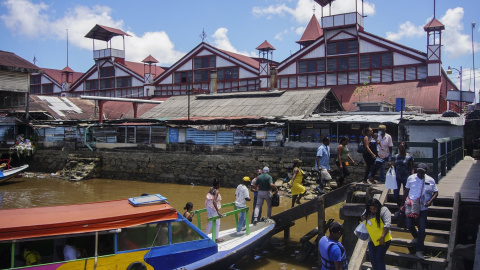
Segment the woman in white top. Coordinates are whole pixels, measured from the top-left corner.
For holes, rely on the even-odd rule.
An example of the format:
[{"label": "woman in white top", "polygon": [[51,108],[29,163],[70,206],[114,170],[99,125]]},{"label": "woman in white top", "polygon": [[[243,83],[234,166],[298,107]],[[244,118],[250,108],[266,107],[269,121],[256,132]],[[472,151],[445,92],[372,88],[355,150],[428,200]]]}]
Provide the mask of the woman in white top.
[{"label": "woman in white top", "polygon": [[[207,210],[208,218],[219,216],[222,217],[223,215],[218,211],[221,207],[221,196],[218,190],[220,187],[220,180],[214,179],[212,186],[206,196],[205,205]],[[215,236],[216,236],[214,240],[218,243],[225,240],[218,238],[220,229],[220,219],[216,220]],[[206,234],[208,235],[212,227],[212,221],[209,221],[206,230]]]}]

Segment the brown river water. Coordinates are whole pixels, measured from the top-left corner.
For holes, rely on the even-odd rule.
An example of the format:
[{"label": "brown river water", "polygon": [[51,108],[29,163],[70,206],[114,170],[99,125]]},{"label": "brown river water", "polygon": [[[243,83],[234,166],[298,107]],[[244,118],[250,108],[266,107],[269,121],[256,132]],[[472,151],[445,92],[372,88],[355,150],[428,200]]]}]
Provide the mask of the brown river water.
[{"label": "brown river water", "polygon": [[[32,178],[16,178],[0,185],[0,209],[37,207],[113,200],[139,196],[143,193],[160,194],[166,197],[171,205],[181,214],[187,202],[192,202],[195,209],[205,208],[204,201],[209,188],[205,186],[185,185],[146,182],[119,180],[93,179],[78,182],[72,182],[60,179]],[[301,248],[299,239],[317,226],[317,215],[313,214],[305,218],[297,220],[291,229],[290,238],[285,246],[282,232],[273,236],[271,242],[263,252],[254,256],[246,256],[232,266],[231,269],[318,269],[316,256],[310,256],[305,262],[299,263],[295,258]],[[222,197],[222,204],[235,201],[235,188],[221,188],[219,190]],[[273,208],[272,215],[290,208],[291,199],[287,197],[281,197],[280,206]],[[326,217],[341,222],[338,217],[340,204],[326,209]],[[221,220],[221,230],[235,227],[234,217],[230,216]],[[266,215],[266,204],[263,208],[263,215]],[[206,222],[202,222],[202,228],[206,228]],[[246,204],[251,208],[251,202]],[[249,194],[253,200],[253,193]]]}]

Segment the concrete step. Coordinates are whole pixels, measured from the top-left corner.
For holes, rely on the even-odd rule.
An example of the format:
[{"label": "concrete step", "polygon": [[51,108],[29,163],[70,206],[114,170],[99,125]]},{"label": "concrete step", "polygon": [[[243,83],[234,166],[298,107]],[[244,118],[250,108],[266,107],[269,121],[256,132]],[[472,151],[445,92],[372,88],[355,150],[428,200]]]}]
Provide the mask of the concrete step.
[{"label": "concrete step", "polygon": [[[434,217],[452,218],[453,209],[452,207],[438,206],[430,206],[428,209],[428,215]],[[394,213],[399,210],[399,208],[396,203],[390,202],[388,202],[383,205],[387,207],[388,207],[391,212]]]},{"label": "concrete step", "polygon": [[417,255],[404,253],[400,252],[388,251],[387,252],[385,256],[386,261],[391,263],[394,262],[399,262],[394,264],[402,265],[403,267],[403,263],[406,262],[410,263],[415,262],[419,262],[423,264],[427,264],[431,265],[435,268],[438,267],[442,267],[442,268],[447,266],[447,262],[446,259],[442,258],[430,257],[425,257],[425,259],[421,259],[416,256]]},{"label": "concrete step", "polygon": [[[441,193],[439,198],[438,196],[433,202],[434,205],[436,206],[453,207],[453,202],[455,201],[451,198],[441,197]],[[387,202],[394,202],[392,190],[387,196]]]},{"label": "concrete step", "polygon": [[[405,268],[396,266],[386,265],[386,270],[411,270],[411,268]],[[361,267],[362,270],[369,270],[373,269],[372,264],[369,262],[364,262]]]},{"label": "concrete step", "polygon": [[[448,239],[450,235],[450,231],[448,230],[444,230],[428,229],[427,227],[426,231],[426,235],[436,236],[443,237],[447,239]],[[401,228],[392,225],[390,228],[393,231],[409,233],[408,229]]]},{"label": "concrete step", "polygon": [[[429,252],[427,251],[445,252],[446,255],[446,253],[448,249],[448,244],[434,242],[430,242],[426,241],[424,243],[426,251]],[[410,244],[410,241],[412,241],[412,239],[394,238],[391,241],[391,245],[400,246],[402,247],[413,248],[415,247],[415,244]]]},{"label": "concrete step", "polygon": [[[427,228],[429,229],[446,230],[450,230],[451,222],[451,218],[433,217],[428,216],[427,221]],[[392,213],[391,220],[392,224],[397,224],[397,220],[398,220]]]}]

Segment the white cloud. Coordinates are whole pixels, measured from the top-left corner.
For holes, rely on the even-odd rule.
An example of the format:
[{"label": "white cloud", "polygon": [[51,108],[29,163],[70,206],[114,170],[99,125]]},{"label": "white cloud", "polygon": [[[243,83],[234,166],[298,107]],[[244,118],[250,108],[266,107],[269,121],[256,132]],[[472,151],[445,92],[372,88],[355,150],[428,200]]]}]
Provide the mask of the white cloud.
[{"label": "white cloud", "polygon": [[255,52],[238,51],[231,43],[228,37],[228,29],[226,28],[218,28],[212,36],[214,39],[213,44],[216,48],[224,50],[231,52],[240,54],[253,57],[257,57],[257,53]]},{"label": "white cloud", "polygon": [[[444,16],[440,20],[445,26],[445,30],[442,36],[442,43],[444,46],[444,50],[447,54],[449,58],[453,59],[458,58],[464,55],[472,54],[471,42],[471,38],[470,34],[462,34],[464,29],[464,25],[462,21],[464,15],[464,11],[462,7],[458,7],[454,9],[448,9]],[[478,42],[474,42],[475,50],[477,50],[480,48],[480,44]],[[468,25],[468,30],[472,29],[470,22]]]},{"label": "white cloud", "polygon": [[280,40],[283,40],[283,36],[289,33],[289,31],[290,30],[286,29],[282,31],[276,34],[275,33],[274,39],[282,41]]},{"label": "white cloud", "polygon": [[[66,29],[68,29],[69,39],[69,45],[92,51],[92,40],[84,37],[96,24],[102,25],[119,29],[124,29],[124,22],[121,20],[116,20],[111,16],[112,10],[107,6],[97,5],[90,7],[78,5],[66,12],[63,17],[53,20],[48,14],[55,12],[50,10],[50,6],[43,3],[35,4],[28,0],[8,0],[2,4],[7,8],[8,12],[0,17],[10,31],[34,40],[35,38],[65,40],[66,38]],[[165,65],[172,64],[185,54],[176,50],[168,35],[163,31],[145,33],[139,36],[133,32],[129,31],[130,37],[125,37],[126,56],[127,60],[132,61],[139,62],[150,54],[156,58],[161,65]],[[112,39],[112,48],[123,48],[123,40],[117,37]],[[95,42],[96,47],[102,48],[105,42]]]},{"label": "white cloud", "polygon": [[401,24],[397,32],[387,32],[386,34],[386,38],[393,41],[397,41],[402,39],[405,38],[415,38],[424,37],[426,34],[422,26],[415,26],[412,22],[408,21],[406,22]]},{"label": "white cloud", "polygon": [[[265,16],[269,19],[273,18],[273,16],[281,16],[290,15],[300,24],[307,24],[313,15],[313,9],[315,5],[315,14],[320,20],[321,14],[321,7],[312,0],[298,0],[294,8],[288,6],[284,3],[275,5],[271,5],[267,7],[253,7],[252,13],[257,16]],[[350,0],[348,1],[337,1],[332,3],[332,15],[342,13],[355,12],[355,0]],[[375,12],[375,5],[366,1],[364,3],[364,15],[373,15]],[[325,17],[329,15],[329,7],[326,6],[323,13]],[[358,2],[358,12],[361,13],[361,2]]]},{"label": "white cloud", "polygon": [[307,27],[299,27],[295,29],[295,33],[298,35],[302,35],[304,32],[306,28]]}]

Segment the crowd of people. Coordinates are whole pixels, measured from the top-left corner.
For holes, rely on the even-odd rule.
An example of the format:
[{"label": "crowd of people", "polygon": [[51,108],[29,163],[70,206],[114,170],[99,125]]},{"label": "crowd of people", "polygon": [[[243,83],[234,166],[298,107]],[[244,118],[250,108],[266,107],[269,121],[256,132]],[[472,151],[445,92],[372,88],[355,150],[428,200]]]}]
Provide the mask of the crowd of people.
[{"label": "crowd of people", "polygon": [[[392,168],[395,172],[397,188],[393,190],[394,200],[404,214],[406,225],[413,238],[410,244],[416,247],[416,256],[424,260],[424,242],[428,208],[439,194],[434,180],[427,174],[427,166],[422,163],[417,166],[415,174],[413,156],[407,152],[407,143],[402,141],[398,145],[398,152],[393,156],[393,142],[384,125],[379,125],[378,135],[370,128],[365,128],[362,132],[364,136],[362,140],[364,147],[362,155],[365,163],[365,172],[361,181],[365,184],[371,184],[378,183],[374,178],[378,172],[379,182],[385,182],[386,169]],[[374,270],[385,269],[385,255],[390,245],[392,237],[390,229],[392,223],[391,212],[376,199],[370,199],[366,204],[364,213],[358,218],[364,223],[369,236],[368,243],[368,256]],[[238,210],[247,207],[247,202],[252,201],[248,192],[253,191],[253,208],[251,220],[252,224],[256,224],[262,215],[262,208],[265,201],[267,205],[267,219],[272,215],[272,197],[278,190],[269,174],[269,167],[256,170],[256,176],[252,179],[246,175],[237,187],[235,204]],[[346,269],[347,262],[345,249],[339,241],[343,233],[343,226],[337,222],[333,222],[329,227],[330,234],[318,240],[318,249],[322,264],[322,269]],[[326,136],[317,150],[315,165],[320,195],[328,182],[332,180],[330,164],[330,139]],[[340,176],[336,180],[338,186],[342,186],[350,173],[348,166],[357,164],[351,155],[348,137],[343,137],[339,139],[335,161]],[[305,173],[302,168],[302,161],[294,158],[292,176],[287,185],[291,190],[291,207],[301,203],[301,199],[305,193],[305,188],[302,184]],[[207,209],[208,217],[220,216],[221,198],[219,191],[220,185],[219,180],[215,180],[206,197],[205,205]],[[240,211],[236,230],[238,235],[244,234],[246,224],[245,213]],[[191,213],[193,206],[190,202],[186,204],[184,217],[191,221],[192,217]],[[220,220],[216,220],[216,236],[219,236]],[[210,232],[212,225],[209,221],[206,233]],[[214,241],[222,242],[222,238],[218,238]]]}]

